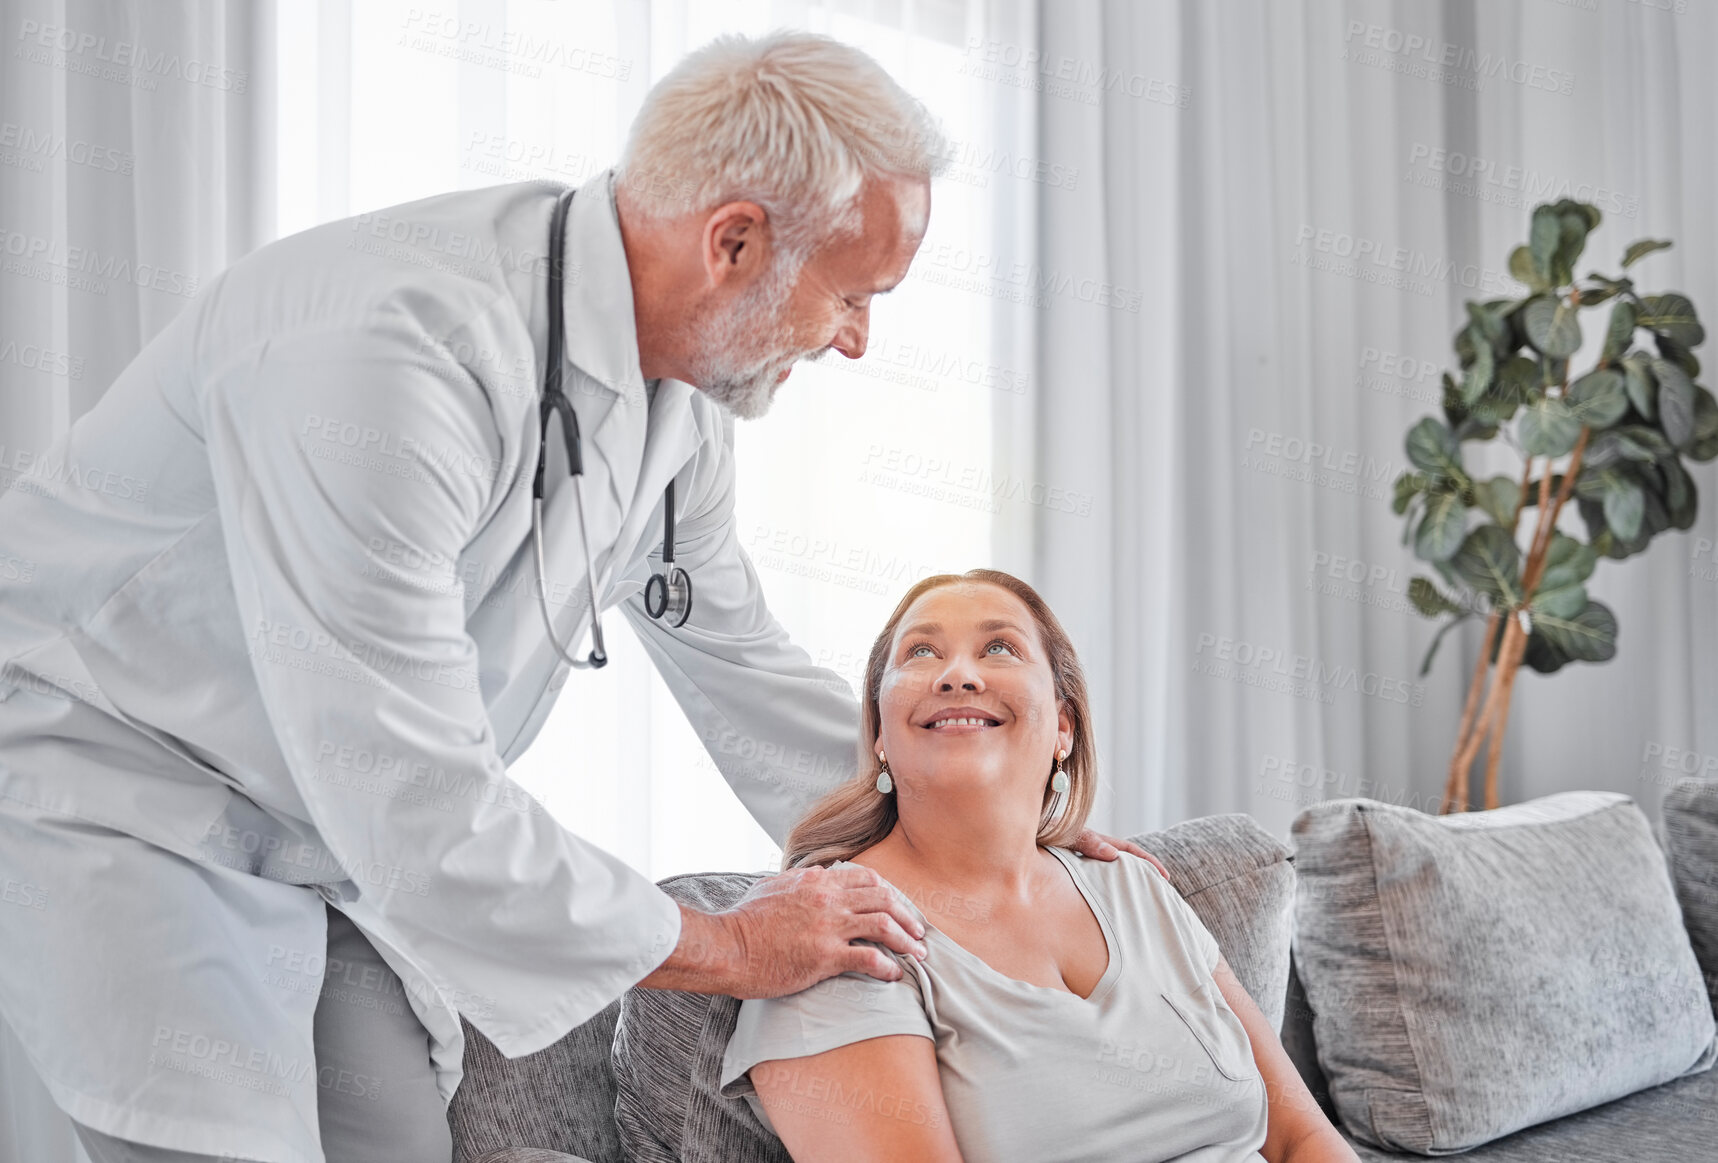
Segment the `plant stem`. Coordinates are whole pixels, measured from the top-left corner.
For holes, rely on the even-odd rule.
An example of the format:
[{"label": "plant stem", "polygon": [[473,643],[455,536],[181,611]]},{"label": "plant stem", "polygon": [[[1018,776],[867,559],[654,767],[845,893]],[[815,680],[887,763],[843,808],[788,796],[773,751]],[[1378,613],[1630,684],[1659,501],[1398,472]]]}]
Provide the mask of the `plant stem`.
[{"label": "plant stem", "polygon": [[[1521,608],[1526,608],[1535,594],[1546,567],[1548,552],[1562,508],[1572,491],[1574,481],[1579,472],[1591,429],[1583,425],[1554,504],[1550,500],[1551,461],[1548,457],[1539,490],[1539,520],[1522,575]],[[1488,699],[1487,720],[1492,732],[1485,777],[1485,805],[1488,810],[1498,806],[1498,771],[1502,742],[1509,717],[1514,682],[1525,650],[1527,635],[1512,612],[1511,621],[1512,635],[1508,635],[1498,661],[1498,672],[1493,681],[1493,701]]]},{"label": "plant stem", "polygon": [[1488,618],[1486,634],[1472,676],[1440,807],[1439,814],[1466,810],[1467,790],[1466,770],[1459,765],[1459,756],[1464,748],[1473,725],[1501,618],[1501,612],[1494,609]]}]

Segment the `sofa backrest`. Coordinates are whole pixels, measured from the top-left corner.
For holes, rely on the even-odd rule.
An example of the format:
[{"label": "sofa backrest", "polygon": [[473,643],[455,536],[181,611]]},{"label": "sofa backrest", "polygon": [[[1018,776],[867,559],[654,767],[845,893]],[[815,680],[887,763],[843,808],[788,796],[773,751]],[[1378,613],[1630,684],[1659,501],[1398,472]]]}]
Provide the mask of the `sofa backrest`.
[{"label": "sofa backrest", "polygon": [[[448,1111],[455,1145],[454,1163],[469,1163],[487,1152],[508,1146],[540,1147],[576,1155],[596,1163],[625,1163],[614,1119],[617,1089],[609,1058],[620,1006],[618,1001],[544,1051],[509,1061],[472,1026],[466,1022],[465,1077]],[[1173,884],[1212,933],[1229,964],[1275,1028],[1283,1024],[1288,979],[1294,879],[1290,850],[1244,813],[1204,817],[1132,838],[1163,863]],[[734,874],[709,874],[724,885]],[[681,888],[689,878],[675,877]]]}]

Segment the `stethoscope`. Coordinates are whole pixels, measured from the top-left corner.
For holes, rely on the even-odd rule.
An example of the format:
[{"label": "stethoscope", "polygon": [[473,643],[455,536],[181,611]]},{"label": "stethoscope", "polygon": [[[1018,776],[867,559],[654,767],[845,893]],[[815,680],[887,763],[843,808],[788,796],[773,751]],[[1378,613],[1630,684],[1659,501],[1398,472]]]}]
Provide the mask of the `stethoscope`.
[{"label": "stethoscope", "polygon": [[[540,433],[539,456],[534,479],[532,527],[539,605],[548,637],[562,658],[577,669],[600,668],[608,661],[602,633],[593,560],[588,542],[582,492],[582,443],[576,415],[562,388],[561,368],[564,346],[563,281],[563,248],[566,217],[574,191],[570,189],[559,196],[552,216],[549,257],[549,339],[540,404]],[[554,631],[547,604],[542,531],[542,516],[550,415],[558,411],[574,490],[581,542],[586,561],[591,617],[592,648],[586,661],[577,659],[563,647]],[[685,624],[692,608],[692,585],[688,573],[674,564],[675,485],[671,478],[665,489],[663,571],[652,574],[645,588],[646,613],[677,628]]]}]

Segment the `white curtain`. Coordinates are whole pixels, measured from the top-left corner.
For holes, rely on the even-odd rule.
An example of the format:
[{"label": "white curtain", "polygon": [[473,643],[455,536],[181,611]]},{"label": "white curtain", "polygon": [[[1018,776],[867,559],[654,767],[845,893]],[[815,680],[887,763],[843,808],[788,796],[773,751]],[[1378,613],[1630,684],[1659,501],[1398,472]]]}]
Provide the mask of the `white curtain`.
[{"label": "white curtain", "polygon": [[[0,33],[6,43],[0,66],[0,488],[7,488],[100,397],[112,379],[210,276],[272,237],[274,184],[271,5],[214,3],[136,4],[0,0]],[[38,1163],[87,1163],[69,1122],[54,1106],[8,1026],[0,1022],[0,1159]]]},{"label": "white curtain", "polygon": [[[1044,147],[1092,179],[1043,199],[1038,236],[1042,269],[1136,291],[1139,309],[1102,309],[1058,293],[1042,308],[1036,452],[1043,477],[1101,498],[1090,520],[1044,510],[1036,524],[1034,575],[1076,635],[1097,693],[1112,826],[1125,833],[1212,812],[1245,811],[1282,836],[1298,809],[1317,798],[1364,796],[1436,810],[1479,634],[1447,639],[1428,677],[1416,674],[1434,626],[1411,611],[1405,591],[1416,566],[1388,501],[1409,426],[1436,406],[1464,301],[1522,293],[1505,272],[1534,204],[1566,196],[1597,203],[1605,215],[1582,264],[1615,274],[1625,245],[1647,235],[1677,243],[1631,271],[1647,290],[1680,289],[1718,323],[1718,83],[1718,6],[1706,0],[1451,0],[1441,5],[1385,0],[1094,0],[1041,5],[1041,58],[1006,75],[1036,84]],[[1666,781],[1678,772],[1718,773],[1718,470],[1694,465],[1702,503],[1694,529],[1661,535],[1643,557],[1601,562],[1589,588],[1620,620],[1618,657],[1518,681],[1500,778],[1505,803],[1574,787],[1623,790],[1655,816]],[[1520,473],[1520,460],[1501,447],[1486,472]],[[1592,326],[1578,368],[1597,354]]]}]

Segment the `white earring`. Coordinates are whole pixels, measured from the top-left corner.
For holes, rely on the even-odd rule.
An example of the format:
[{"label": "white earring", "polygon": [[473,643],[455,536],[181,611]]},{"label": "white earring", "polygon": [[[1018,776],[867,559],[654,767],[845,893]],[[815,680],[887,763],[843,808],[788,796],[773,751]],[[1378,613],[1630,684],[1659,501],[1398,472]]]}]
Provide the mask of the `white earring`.
[{"label": "white earring", "polygon": [[887,766],[885,753],[880,751],[878,757],[881,768],[877,776],[875,785],[877,792],[887,794],[893,790],[893,782]]},{"label": "white earring", "polygon": [[1066,755],[1066,750],[1058,750],[1056,758],[1056,766],[1051,783],[1052,790],[1057,793],[1064,794],[1069,790],[1070,784],[1069,777],[1062,767],[1062,762]]}]

